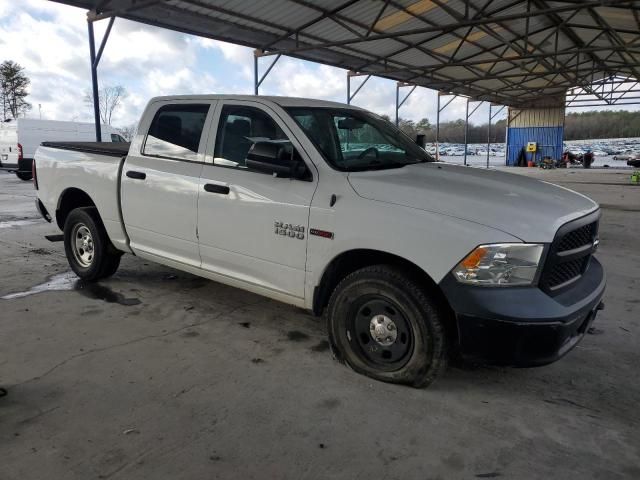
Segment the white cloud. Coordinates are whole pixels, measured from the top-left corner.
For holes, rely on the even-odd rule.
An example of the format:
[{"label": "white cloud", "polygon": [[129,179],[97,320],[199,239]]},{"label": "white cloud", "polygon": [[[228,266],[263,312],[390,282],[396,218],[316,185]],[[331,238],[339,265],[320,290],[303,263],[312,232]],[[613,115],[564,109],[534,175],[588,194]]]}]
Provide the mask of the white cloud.
[{"label": "white cloud", "polygon": [[[270,90],[279,95],[299,97],[309,97],[321,99],[335,99],[340,96],[343,102],[346,89],[346,74],[344,70],[321,65],[310,65],[302,61],[285,57],[281,57],[263,83],[261,93],[266,93]],[[265,71],[270,63],[276,57],[268,57],[261,60],[261,73]]]},{"label": "white cloud", "polygon": [[223,55],[224,59],[232,63],[237,67],[240,67],[242,75],[245,80],[253,82],[254,78],[253,63],[254,54],[251,48],[243,46],[220,41],[216,41],[201,37],[190,37],[192,44],[200,47],[206,50],[217,50]]},{"label": "white cloud", "polygon": [[[92,121],[92,109],[82,99],[91,86],[86,17],[86,11],[45,1],[26,0],[18,6],[12,0],[0,0],[0,59],[11,59],[22,65],[31,81],[29,101],[33,106],[30,116],[37,116],[41,104],[43,118]],[[123,85],[130,93],[114,116],[114,124],[134,124],[150,96],[172,93],[212,92],[215,88],[215,79],[210,75],[196,74],[197,56],[185,35],[140,24],[117,18],[106,46],[98,71],[100,85]],[[98,46],[107,25],[107,20],[95,23],[96,41]]]}]

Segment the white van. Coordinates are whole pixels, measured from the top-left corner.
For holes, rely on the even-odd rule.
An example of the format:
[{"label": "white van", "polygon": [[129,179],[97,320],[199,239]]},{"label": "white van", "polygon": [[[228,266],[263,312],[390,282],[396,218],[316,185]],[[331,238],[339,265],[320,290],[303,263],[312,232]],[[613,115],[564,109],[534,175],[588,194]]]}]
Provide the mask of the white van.
[{"label": "white van", "polygon": [[[93,123],[87,123],[21,118],[0,123],[0,170],[13,171],[23,180],[30,180],[32,176],[31,167],[36,149],[44,141],[90,141],[95,140],[95,127]],[[102,125],[102,140],[108,142],[122,142],[126,141],[116,129],[108,125]]]}]

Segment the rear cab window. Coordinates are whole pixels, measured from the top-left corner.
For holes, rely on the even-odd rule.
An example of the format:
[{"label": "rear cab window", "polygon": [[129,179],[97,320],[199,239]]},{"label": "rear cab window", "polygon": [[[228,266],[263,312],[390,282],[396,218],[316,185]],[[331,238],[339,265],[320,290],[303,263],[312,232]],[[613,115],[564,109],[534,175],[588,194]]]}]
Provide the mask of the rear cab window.
[{"label": "rear cab window", "polygon": [[210,108],[210,104],[171,104],[159,108],[152,121],[142,151],[143,155],[191,161],[199,161],[198,155],[199,147],[207,116]]}]

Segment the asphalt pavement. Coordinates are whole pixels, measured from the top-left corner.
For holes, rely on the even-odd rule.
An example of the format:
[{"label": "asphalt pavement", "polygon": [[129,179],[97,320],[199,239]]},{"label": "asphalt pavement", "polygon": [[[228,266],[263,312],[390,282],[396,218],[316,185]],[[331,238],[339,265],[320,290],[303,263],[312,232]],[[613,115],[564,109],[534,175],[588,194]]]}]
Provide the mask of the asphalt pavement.
[{"label": "asphalt pavement", "polygon": [[605,305],[591,332],[575,350],[555,364],[531,370],[456,364],[429,389],[420,390],[376,382],[356,374],[332,359],[327,345],[324,322],[302,310],[126,255],[116,276],[92,286],[82,285],[69,270],[61,243],[49,243],[43,235],[59,233],[56,227],[37,217],[32,184],[0,172],[0,334],[0,386],[7,387],[8,395],[0,399],[0,476],[3,480],[54,479],[478,479],[640,479],[640,334],[640,187],[629,184],[629,171],[516,169],[518,173],[536,176],[592,196],[603,205],[599,257],[609,274]]}]

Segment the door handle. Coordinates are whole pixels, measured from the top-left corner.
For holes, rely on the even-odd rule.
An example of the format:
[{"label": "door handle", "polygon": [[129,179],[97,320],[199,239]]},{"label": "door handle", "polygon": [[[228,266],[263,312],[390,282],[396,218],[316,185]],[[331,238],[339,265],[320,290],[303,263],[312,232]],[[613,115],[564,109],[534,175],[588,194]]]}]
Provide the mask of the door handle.
[{"label": "door handle", "polygon": [[208,183],[204,185],[204,190],[211,193],[215,193],[227,195],[230,191],[229,187],[227,186],[215,184],[210,184]]},{"label": "door handle", "polygon": [[146,179],[146,174],[142,172],[134,171],[127,171],[126,174],[126,176],[133,179],[137,179],[142,180]]}]

